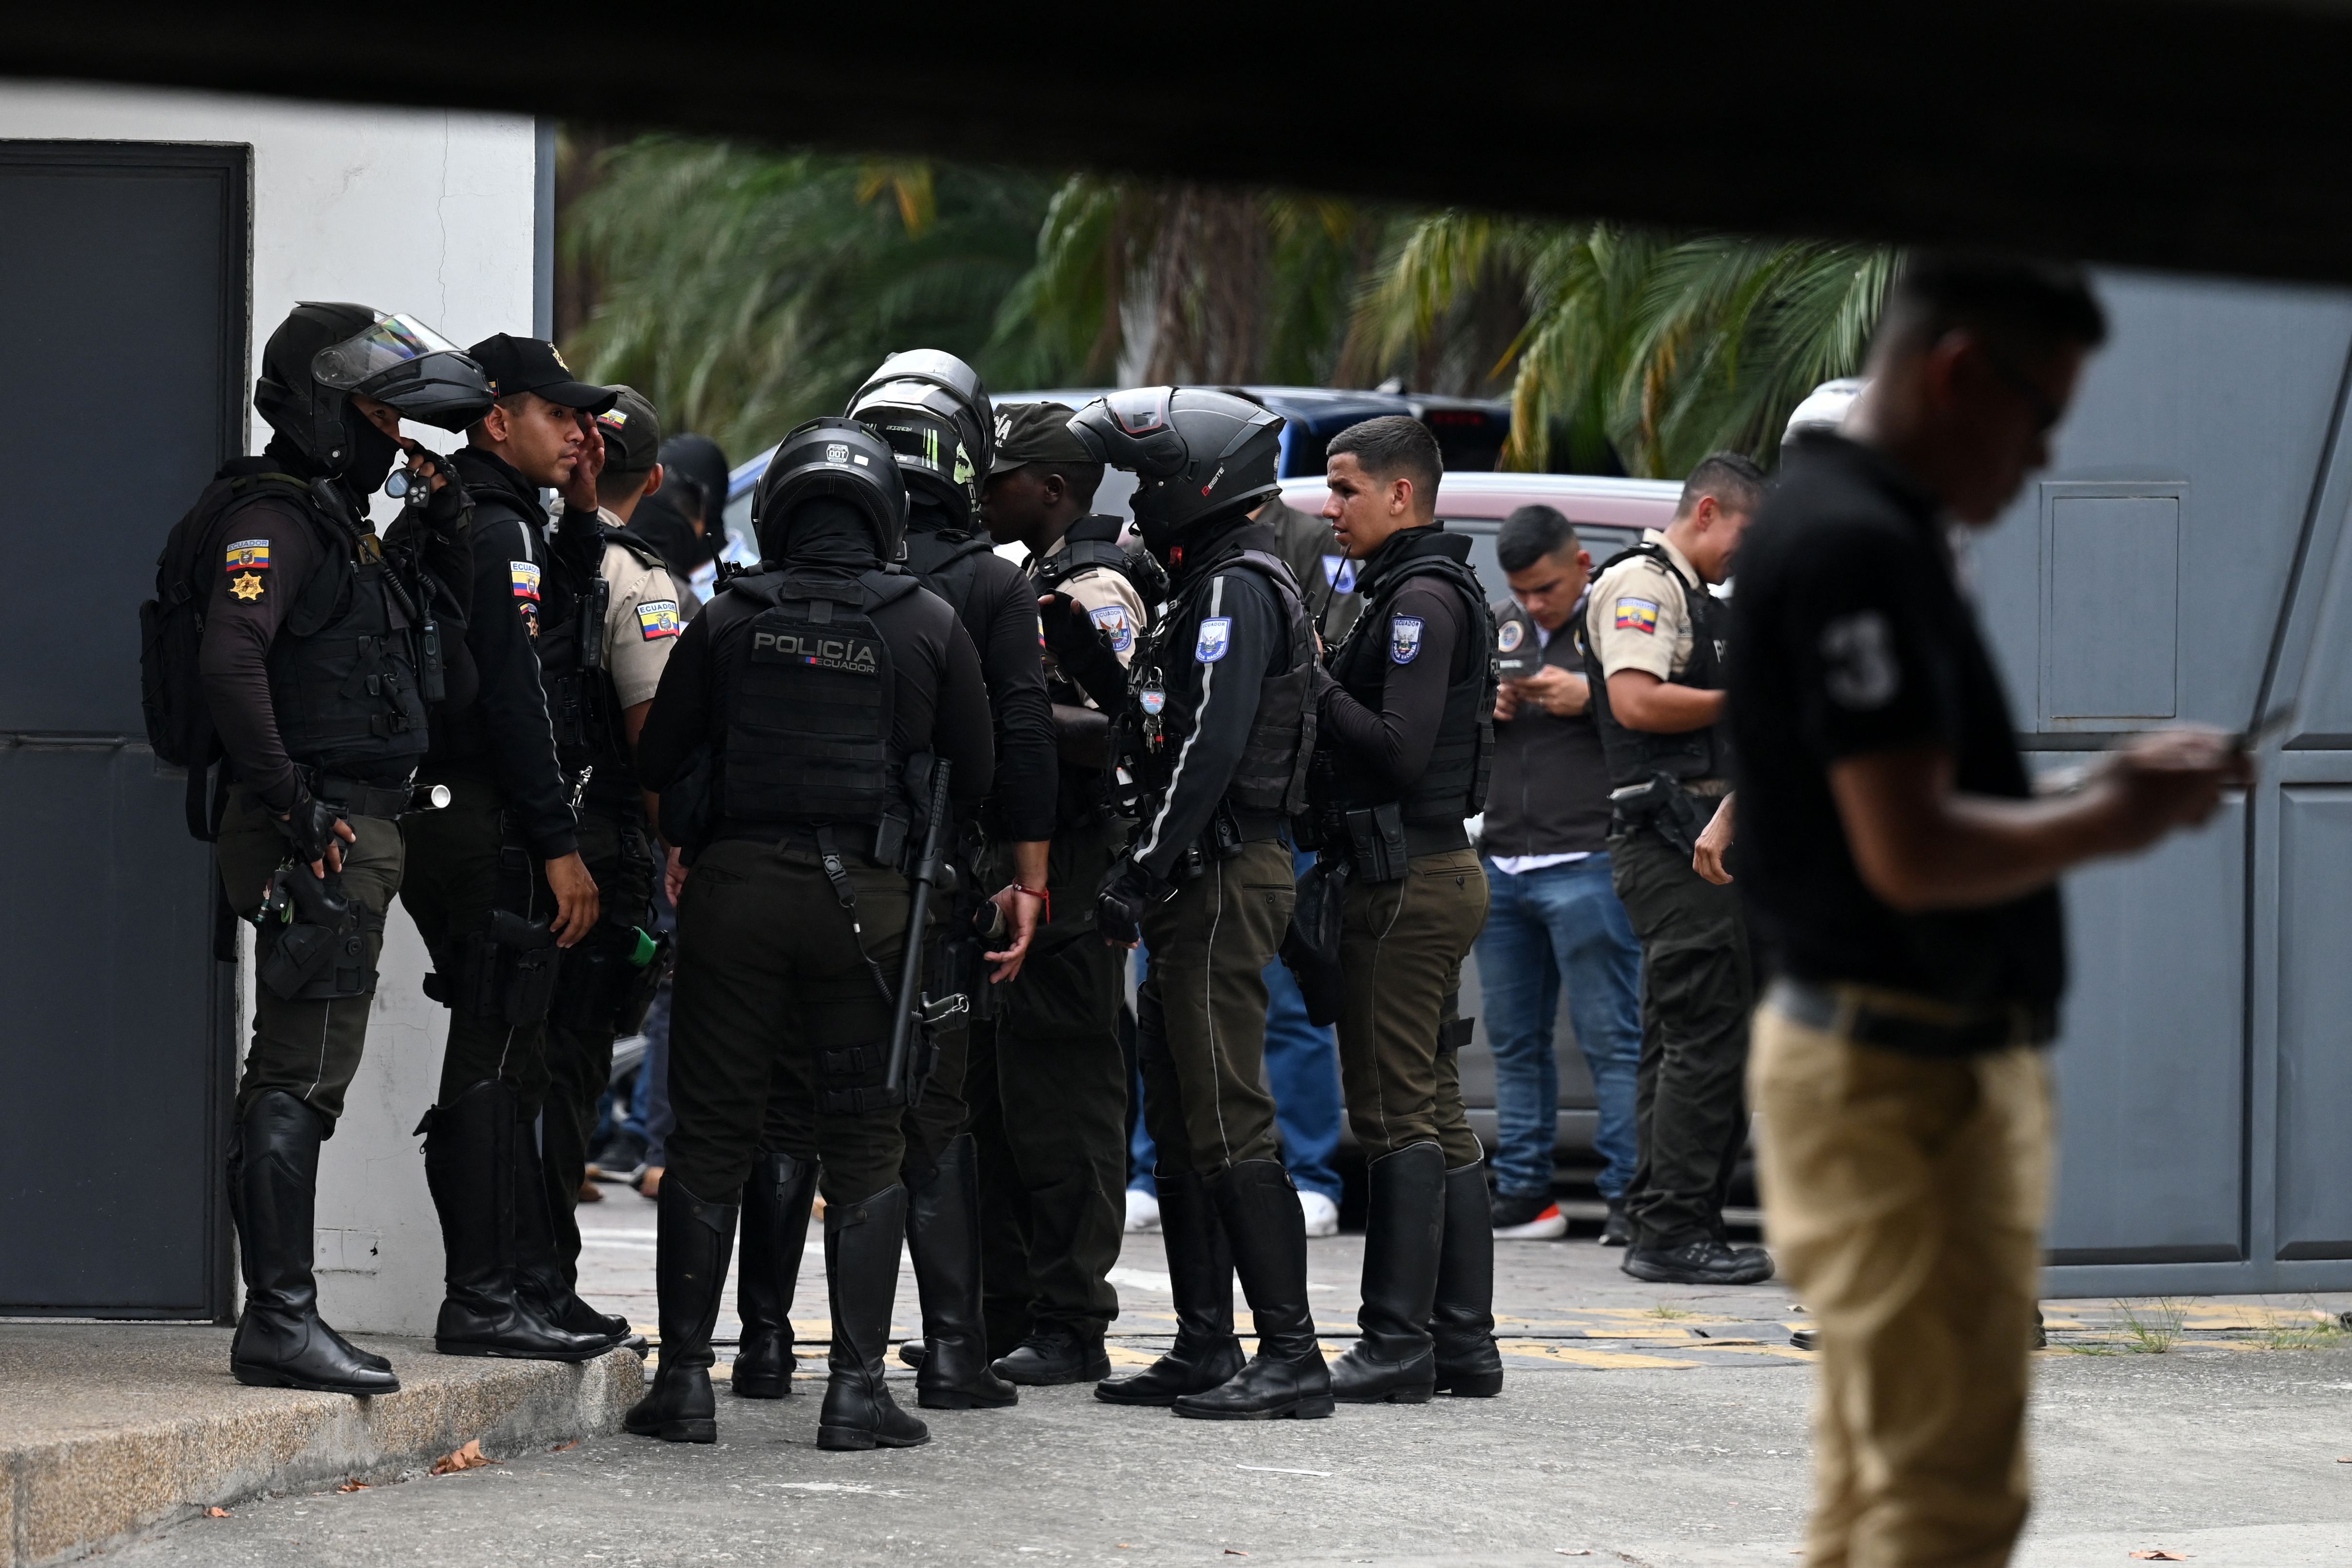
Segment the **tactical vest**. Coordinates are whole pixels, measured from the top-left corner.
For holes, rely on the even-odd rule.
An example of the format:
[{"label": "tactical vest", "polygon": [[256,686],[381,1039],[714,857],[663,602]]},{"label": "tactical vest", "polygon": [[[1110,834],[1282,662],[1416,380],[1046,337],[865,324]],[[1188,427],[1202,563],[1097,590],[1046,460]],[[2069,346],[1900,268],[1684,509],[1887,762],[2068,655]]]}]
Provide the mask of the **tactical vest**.
[{"label": "tactical vest", "polygon": [[902,805],[905,756],[892,740],[898,699],[893,657],[871,612],[918,589],[914,578],[873,569],[852,575],[761,570],[731,577],[726,592],[763,607],[730,620],[719,633],[713,650],[719,674],[717,721],[722,734],[719,807],[727,822],[777,825],[835,823],[879,825],[886,812]]},{"label": "tactical vest", "polygon": [[[1723,720],[1705,729],[1673,735],[1630,730],[1615,720],[1608,700],[1606,676],[1590,637],[1580,637],[1591,694],[1591,710],[1602,742],[1613,787],[1644,784],[1660,773],[1677,780],[1728,778],[1732,759],[1729,724]],[[1658,560],[1681,590],[1693,631],[1693,650],[1684,670],[1670,677],[1667,683],[1703,690],[1720,690],[1727,684],[1721,648],[1728,631],[1728,610],[1701,585],[1685,578],[1663,546],[1646,540],[1609,559],[1595,575],[1595,582],[1619,563],[1638,554]],[[1602,614],[1614,611],[1596,597],[1592,605]]]},{"label": "tactical vest", "polygon": [[908,533],[905,568],[927,588],[948,603],[961,622],[980,570],[981,558],[992,552],[992,544],[985,538],[958,529]]},{"label": "tactical vest", "polygon": [[629,748],[605,639],[610,585],[602,574],[605,546],[618,544],[646,567],[667,567],[657,551],[644,542],[605,524],[599,517],[588,527],[559,525],[541,586],[541,636],[535,642],[561,767],[575,782],[587,773],[600,799],[627,801],[635,791]]},{"label": "tactical vest", "polygon": [[1223,798],[1244,809],[1294,816],[1306,808],[1307,775],[1315,747],[1316,720],[1310,695],[1315,660],[1313,633],[1295,579],[1286,563],[1265,552],[1244,548],[1198,568],[1150,629],[1134,664],[1143,674],[1130,688],[1137,733],[1150,735],[1150,693],[1161,694],[1160,742],[1155,749],[1147,741],[1137,756],[1138,778],[1149,794],[1166,789],[1193,724],[1198,704],[1198,682],[1167,682],[1164,673],[1171,661],[1192,658],[1192,648],[1172,645],[1171,632],[1181,625],[1196,637],[1211,583],[1219,573],[1236,566],[1253,572],[1272,587],[1286,625],[1289,658],[1282,673],[1261,676],[1253,728]]},{"label": "tactical vest", "polygon": [[427,710],[419,687],[413,627],[375,536],[328,513],[314,498],[303,509],[320,554],[320,566],[297,595],[267,657],[273,711],[283,746],[291,761],[329,774],[370,781],[408,776],[423,758],[428,744]]},{"label": "tactical vest", "polygon": [[1061,549],[1037,557],[1032,577],[1041,595],[1060,591],[1062,584],[1089,570],[1108,570],[1122,575],[1148,609],[1164,601],[1169,588],[1165,573],[1146,551],[1121,546],[1118,542],[1125,529],[1120,519],[1105,515],[1092,515],[1080,520],[1067,531]]},{"label": "tactical vest", "polygon": [[1465,635],[1475,639],[1465,672],[1448,686],[1434,744],[1422,776],[1401,794],[1326,745],[1328,764],[1318,773],[1332,805],[1348,810],[1401,799],[1402,820],[1408,823],[1461,821],[1484,810],[1491,774],[1494,746],[1493,715],[1497,689],[1493,616],[1482,585],[1465,562],[1468,538],[1426,529],[1427,541],[1409,536],[1391,542],[1382,553],[1405,546],[1412,552],[1391,567],[1374,572],[1349,635],[1329,658],[1330,672],[1353,699],[1376,712],[1381,710],[1387,672],[1393,660],[1390,611],[1399,589],[1417,577],[1442,577],[1458,595],[1468,611]]}]

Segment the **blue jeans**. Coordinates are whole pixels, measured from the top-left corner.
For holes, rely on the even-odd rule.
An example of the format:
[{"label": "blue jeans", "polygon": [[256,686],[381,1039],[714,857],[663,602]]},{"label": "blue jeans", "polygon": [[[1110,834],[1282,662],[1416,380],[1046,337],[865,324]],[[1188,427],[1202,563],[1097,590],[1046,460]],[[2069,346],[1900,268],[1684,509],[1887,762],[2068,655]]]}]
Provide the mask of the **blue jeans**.
[{"label": "blue jeans", "polygon": [[1498,1136],[1489,1158],[1500,1193],[1532,1196],[1550,1191],[1557,1130],[1558,1075],[1552,1032],[1564,984],[1576,1035],[1595,1086],[1598,1117],[1597,1150],[1605,1163],[1597,1184],[1604,1198],[1621,1198],[1631,1183],[1636,1163],[1635,1105],[1642,1038],[1640,1013],[1641,947],[1613,889],[1610,856],[1603,851],[1577,861],[1514,875],[1499,873],[1487,859],[1491,901],[1486,924],[1475,945],[1485,1029],[1494,1060]]},{"label": "blue jeans", "polygon": [[[1309,1022],[1302,994],[1286,966],[1277,958],[1265,971],[1270,997],[1265,1054],[1269,1088],[1275,1100],[1284,1163],[1297,1187],[1319,1193],[1338,1204],[1343,1187],[1333,1163],[1339,1140],[1343,1108],[1335,1032]],[[1129,1186],[1150,1190],[1157,1152],[1139,1115],[1131,1136]],[[1149,958],[1139,948],[1139,966]],[[1135,1090],[1140,1104],[1140,1084]]]}]

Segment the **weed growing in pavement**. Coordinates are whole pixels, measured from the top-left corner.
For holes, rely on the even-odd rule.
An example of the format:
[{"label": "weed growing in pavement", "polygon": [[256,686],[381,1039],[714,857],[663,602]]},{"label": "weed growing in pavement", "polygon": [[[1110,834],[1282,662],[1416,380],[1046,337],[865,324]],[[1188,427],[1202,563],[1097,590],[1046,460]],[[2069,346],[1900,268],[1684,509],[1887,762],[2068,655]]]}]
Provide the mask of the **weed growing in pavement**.
[{"label": "weed growing in pavement", "polygon": [[2184,1310],[2169,1298],[2158,1298],[2146,1318],[2118,1300],[2116,1304],[2122,1316],[2126,1339],[2119,1348],[2126,1353],[2163,1354],[2168,1352],[2181,1338]]},{"label": "weed growing in pavement", "polygon": [[1649,1310],[1649,1315],[1664,1320],[1678,1320],[1696,1317],[1696,1313],[1677,1308],[1666,1302],[1659,1302]]},{"label": "weed growing in pavement", "polygon": [[2273,1321],[2262,1335],[2264,1348],[2278,1351],[2302,1351],[2343,1348],[2352,1342],[2352,1331],[2336,1317],[2323,1311],[2313,1299],[2306,1296],[2304,1304],[2309,1314],[2309,1321],[2298,1324]]}]

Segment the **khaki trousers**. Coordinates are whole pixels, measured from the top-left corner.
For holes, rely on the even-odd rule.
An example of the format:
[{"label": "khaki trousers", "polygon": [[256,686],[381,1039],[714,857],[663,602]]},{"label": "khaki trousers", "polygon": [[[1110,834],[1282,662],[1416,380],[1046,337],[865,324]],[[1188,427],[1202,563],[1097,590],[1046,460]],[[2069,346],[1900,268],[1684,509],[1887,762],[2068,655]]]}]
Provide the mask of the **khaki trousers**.
[{"label": "khaki trousers", "polygon": [[1821,1374],[1813,1419],[1816,1493],[1805,1561],[1809,1568],[1993,1568],[2007,1563],[2030,1504],[2023,1425],[2053,1142],[2046,1065],[2041,1051],[2021,1046],[1956,1059],[1916,1057],[1869,1047],[1792,1022],[1768,1001],[1756,1016],[1750,1094],[1760,1114],[1759,1170],[1770,1249],[1818,1325]]}]

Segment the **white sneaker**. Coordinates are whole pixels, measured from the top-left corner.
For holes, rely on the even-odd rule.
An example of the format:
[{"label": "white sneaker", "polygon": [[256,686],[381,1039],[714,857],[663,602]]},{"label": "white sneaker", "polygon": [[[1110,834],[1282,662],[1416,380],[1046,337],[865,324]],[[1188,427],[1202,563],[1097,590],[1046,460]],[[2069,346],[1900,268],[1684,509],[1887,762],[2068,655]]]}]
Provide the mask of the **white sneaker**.
[{"label": "white sneaker", "polygon": [[1159,1233],[1161,1227],[1160,1205],[1155,1194],[1145,1189],[1131,1187],[1126,1190],[1126,1215],[1124,1228],[1127,1233],[1135,1234]]},{"label": "white sneaker", "polygon": [[1305,1234],[1309,1237],[1329,1237],[1339,1233],[1339,1209],[1331,1199],[1318,1192],[1302,1188],[1298,1194],[1305,1222]]}]

